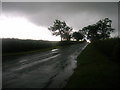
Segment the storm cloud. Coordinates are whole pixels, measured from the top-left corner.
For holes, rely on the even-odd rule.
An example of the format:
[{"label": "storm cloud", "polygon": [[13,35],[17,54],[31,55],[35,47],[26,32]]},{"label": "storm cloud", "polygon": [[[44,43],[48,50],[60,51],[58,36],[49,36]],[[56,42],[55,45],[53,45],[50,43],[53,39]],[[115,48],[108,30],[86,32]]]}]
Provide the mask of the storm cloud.
[{"label": "storm cloud", "polygon": [[52,26],[55,19],[59,19],[63,21],[66,21],[67,24],[72,27],[76,30],[82,29],[84,27],[88,25],[93,24],[100,20],[101,19],[103,19],[107,17],[112,20],[113,28],[117,29],[116,30],[114,34],[115,35],[117,35],[118,31],[118,3],[116,2],[3,2],[2,5],[3,14],[10,16],[18,16],[25,17],[31,22],[39,26],[49,27],[51,24]]}]

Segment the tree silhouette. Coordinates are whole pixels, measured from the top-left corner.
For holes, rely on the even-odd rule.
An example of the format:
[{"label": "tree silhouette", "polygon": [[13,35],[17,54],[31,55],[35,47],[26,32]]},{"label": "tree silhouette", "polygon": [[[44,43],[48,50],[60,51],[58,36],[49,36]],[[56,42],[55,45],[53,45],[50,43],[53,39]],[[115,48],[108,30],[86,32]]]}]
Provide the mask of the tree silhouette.
[{"label": "tree silhouette", "polygon": [[87,39],[91,40],[89,41],[94,41],[99,39],[98,28],[96,24],[92,24],[94,25],[90,25],[84,28],[83,27],[83,31],[84,29],[87,35]]},{"label": "tree silhouette", "polygon": [[87,25],[89,26],[83,28],[82,31],[84,31],[87,37],[87,39],[91,40],[89,41],[103,40],[110,37],[111,32],[115,31],[113,30],[115,29],[111,28],[112,19],[111,21],[109,18],[104,18],[106,19],[100,20],[95,24],[91,25]]},{"label": "tree silhouette", "polygon": [[100,38],[104,40],[105,39],[110,37],[111,32],[115,31],[113,30],[115,29],[111,28],[112,20],[108,19],[110,18],[106,18],[97,22],[98,32],[100,36]]},{"label": "tree silhouette", "polygon": [[67,25],[65,21],[63,21],[63,22],[59,20],[55,20],[54,23],[54,25],[49,27],[48,29],[53,33],[51,34],[58,36],[59,34],[61,38],[61,42],[64,38],[66,40],[70,40],[70,33],[72,30],[72,28],[68,26]]},{"label": "tree silhouette", "polygon": [[84,37],[84,35],[82,33],[78,32],[74,32],[72,36],[75,40],[76,38],[76,41],[82,40]]},{"label": "tree silhouette", "polygon": [[71,34],[70,34],[72,30],[72,28],[67,26],[65,27],[63,33],[64,31],[63,35],[63,39],[68,40],[66,41],[70,41],[71,37]]}]

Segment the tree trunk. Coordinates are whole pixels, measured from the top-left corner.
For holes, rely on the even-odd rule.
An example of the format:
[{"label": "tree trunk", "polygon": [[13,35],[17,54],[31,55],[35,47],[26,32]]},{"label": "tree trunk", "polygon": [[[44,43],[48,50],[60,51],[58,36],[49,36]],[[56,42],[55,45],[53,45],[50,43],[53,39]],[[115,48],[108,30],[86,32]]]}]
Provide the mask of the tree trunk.
[{"label": "tree trunk", "polygon": [[60,34],[61,41],[62,41],[62,37],[61,30],[59,30]]},{"label": "tree trunk", "polygon": [[61,42],[62,40],[62,36],[60,36],[61,38]]}]

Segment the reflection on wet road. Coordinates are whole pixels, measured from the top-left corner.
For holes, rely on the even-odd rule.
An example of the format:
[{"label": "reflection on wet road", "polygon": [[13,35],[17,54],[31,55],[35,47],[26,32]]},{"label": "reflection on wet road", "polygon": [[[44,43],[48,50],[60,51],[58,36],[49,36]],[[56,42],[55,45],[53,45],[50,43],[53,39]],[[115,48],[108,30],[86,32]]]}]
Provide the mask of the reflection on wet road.
[{"label": "reflection on wet road", "polygon": [[66,83],[68,79],[73,73],[74,69],[76,66],[76,59],[80,52],[84,49],[87,44],[88,43],[81,43],[83,44],[78,44],[74,45],[64,48],[58,49],[54,49],[49,51],[38,53],[31,54],[17,58],[14,60],[11,59],[13,58],[9,58],[10,60],[6,62],[3,62],[3,88],[63,88]]}]

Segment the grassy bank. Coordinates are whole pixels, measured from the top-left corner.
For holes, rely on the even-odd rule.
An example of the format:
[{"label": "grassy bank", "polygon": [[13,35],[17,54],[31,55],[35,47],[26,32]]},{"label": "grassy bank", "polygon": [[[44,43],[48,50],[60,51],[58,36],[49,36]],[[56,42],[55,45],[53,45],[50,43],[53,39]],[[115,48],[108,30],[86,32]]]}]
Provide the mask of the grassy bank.
[{"label": "grassy bank", "polygon": [[2,39],[2,52],[3,54],[8,53],[14,53],[19,52],[32,51],[41,49],[50,48],[56,45],[57,42],[53,42],[38,40],[27,40],[15,39],[11,39],[7,38],[9,39]]},{"label": "grassy bank", "polygon": [[[119,72],[120,66],[119,66],[120,64],[118,60],[114,57],[114,53],[118,54],[119,49],[118,48],[119,41],[120,39],[111,39],[109,40],[104,41],[98,42],[100,41],[93,43],[89,44],[83,52],[78,56],[77,60],[78,60],[77,64],[78,66],[75,70],[74,74],[71,77],[66,86],[66,88],[106,88],[104,87],[109,88],[114,87],[112,88],[120,87],[119,84],[120,86],[119,80],[120,82],[120,76]],[[110,47],[111,53],[109,50]],[[105,53],[104,50],[107,50]],[[111,57],[108,56],[111,55]]]},{"label": "grassy bank", "polygon": [[41,52],[49,50],[56,48],[61,48],[71,45],[78,43],[79,43],[81,42],[69,41],[71,42],[63,41],[62,42],[56,41],[49,41],[35,40],[27,40],[15,39],[11,39],[7,38],[9,39],[2,39],[2,52],[3,56],[15,55],[26,54],[37,52]]}]

